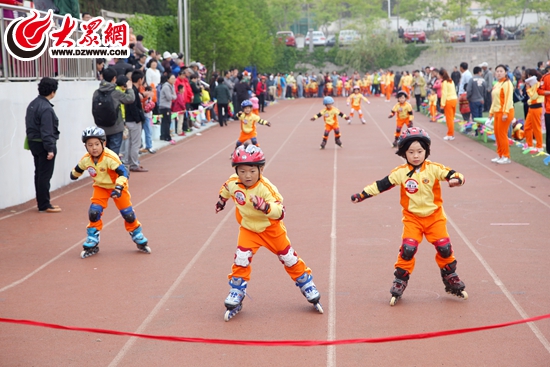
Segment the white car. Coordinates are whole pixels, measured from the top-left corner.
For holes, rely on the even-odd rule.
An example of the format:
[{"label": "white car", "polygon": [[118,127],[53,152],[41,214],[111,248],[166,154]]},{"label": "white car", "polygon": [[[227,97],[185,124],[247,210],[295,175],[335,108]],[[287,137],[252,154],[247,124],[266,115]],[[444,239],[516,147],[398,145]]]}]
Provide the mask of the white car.
[{"label": "white car", "polygon": [[310,36],[312,35],[313,43],[314,46],[325,46],[327,40],[323,32],[321,31],[309,31],[305,39],[305,46],[307,47],[309,44],[310,40]]},{"label": "white car", "polygon": [[359,40],[360,40],[360,36],[358,32],[354,30],[341,30],[339,34],[339,39],[338,37],[339,45],[349,45]]}]

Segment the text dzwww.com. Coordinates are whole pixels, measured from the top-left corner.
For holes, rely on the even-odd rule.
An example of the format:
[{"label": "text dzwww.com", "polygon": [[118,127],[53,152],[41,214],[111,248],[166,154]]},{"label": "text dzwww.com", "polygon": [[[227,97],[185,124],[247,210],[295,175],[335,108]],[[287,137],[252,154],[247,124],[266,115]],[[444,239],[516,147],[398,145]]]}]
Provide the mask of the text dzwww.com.
[{"label": "text dzwww.com", "polygon": [[109,57],[113,57],[126,58],[130,56],[130,50],[127,48],[104,48],[100,47],[94,48],[71,48],[53,47],[49,47],[49,54],[51,58],[88,58]]}]

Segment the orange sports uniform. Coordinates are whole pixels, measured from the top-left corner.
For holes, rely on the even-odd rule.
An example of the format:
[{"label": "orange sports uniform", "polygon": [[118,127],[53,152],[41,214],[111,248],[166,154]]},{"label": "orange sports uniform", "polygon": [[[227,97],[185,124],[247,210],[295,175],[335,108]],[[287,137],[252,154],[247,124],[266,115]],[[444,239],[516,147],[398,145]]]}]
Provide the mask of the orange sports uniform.
[{"label": "orange sports uniform", "polygon": [[431,117],[430,121],[434,122],[437,111],[437,95],[434,93],[432,93],[429,97],[428,95],[429,109],[430,117]]},{"label": "orange sports uniform", "polygon": [[[510,158],[508,138],[508,129],[511,122],[514,118],[513,90],[514,88],[512,83],[508,78],[504,78],[498,81],[493,87],[492,94],[492,104],[489,112],[489,116],[494,118],[494,132],[497,145],[497,154],[501,157],[505,157]],[[504,119],[504,115],[506,115],[506,119]]]},{"label": "orange sports uniform", "polygon": [[536,82],[532,87],[527,88],[527,93],[529,97],[528,103],[529,105],[529,110],[525,122],[524,130],[526,143],[528,147],[533,147],[533,136],[536,141],[536,148],[543,149],[541,121],[542,115],[542,108],[544,101],[544,95],[539,95],[537,91],[538,91],[540,83]]},{"label": "orange sports uniform", "polygon": [[[235,213],[237,221],[240,225],[238,242],[231,273],[227,278],[240,277],[246,281],[250,280],[252,258],[260,247],[265,247],[277,256],[284,265],[285,270],[294,281],[305,273],[311,274],[311,271],[293,249],[283,222],[284,213],[283,198],[274,185],[266,177],[261,176],[258,182],[249,188],[240,183],[237,175],[233,174],[220,189],[219,195],[225,199],[233,199],[236,207]],[[267,214],[254,208],[250,198],[255,195],[261,197],[270,205]]]},{"label": "orange sports uniform", "polygon": [[414,118],[413,113],[413,108],[409,102],[404,102],[403,104],[399,103],[395,104],[391,111],[392,112],[392,116],[396,116],[396,128],[394,136],[396,141],[399,137],[402,129],[405,124],[408,127],[412,127]]},{"label": "orange sports uniform", "polygon": [[446,225],[446,216],[442,206],[441,188],[440,181],[458,178],[462,186],[465,181],[463,175],[451,169],[440,164],[425,160],[420,167],[416,168],[407,163],[393,169],[388,176],[365,187],[362,192],[368,197],[377,195],[399,185],[404,227],[402,237],[403,243],[394,268],[400,268],[412,274],[415,264],[414,254],[409,260],[402,258],[404,244],[414,249],[414,253],[423,236],[437,248],[435,259],[438,265],[442,269],[456,260],[451,247]]},{"label": "orange sports uniform", "polygon": [[241,124],[241,131],[240,136],[237,143],[239,145],[250,139],[254,145],[257,145],[256,139],[257,135],[256,127],[256,123],[263,125],[267,125],[268,121],[261,119],[257,114],[251,113],[247,115],[242,111],[237,114],[237,118],[238,118]]},{"label": "orange sports uniform", "polygon": [[394,86],[394,76],[393,74],[388,72],[386,75],[386,88],[385,90],[386,100],[389,101],[393,92]]},{"label": "orange sports uniform", "polygon": [[454,123],[457,103],[458,99],[456,91],[454,82],[451,80],[447,81],[443,81],[441,84],[441,108],[443,108],[447,126],[448,129],[447,136],[454,136]]},{"label": "orange sports uniform", "polygon": [[[97,210],[100,214],[96,221],[90,221],[87,228],[95,227],[100,232],[102,229],[102,222],[101,218],[103,211],[108,205],[108,201],[113,190],[118,185],[123,187],[120,198],[113,198],[116,206],[123,216],[129,212],[133,213],[131,198],[128,188],[128,172],[118,156],[118,155],[108,148],[104,148],[103,152],[97,159],[96,163],[93,157],[88,153],[83,156],[71,173],[76,178],[80,177],[84,171],[88,171],[93,180],[93,194],[91,198],[91,209]],[[134,222],[124,221],[125,227],[128,232],[132,232],[141,225],[134,213]]]},{"label": "orange sports uniform", "polygon": [[358,111],[359,117],[363,122],[363,114],[361,108],[361,102],[364,101],[368,103],[370,103],[370,101],[364,96],[360,93],[352,93],[347,99],[347,103],[351,105],[350,118],[353,118],[354,114],[354,111]]},{"label": "orange sports uniform", "polygon": [[336,87],[337,91],[337,96],[342,96],[343,84],[342,80],[340,79],[338,79]]}]

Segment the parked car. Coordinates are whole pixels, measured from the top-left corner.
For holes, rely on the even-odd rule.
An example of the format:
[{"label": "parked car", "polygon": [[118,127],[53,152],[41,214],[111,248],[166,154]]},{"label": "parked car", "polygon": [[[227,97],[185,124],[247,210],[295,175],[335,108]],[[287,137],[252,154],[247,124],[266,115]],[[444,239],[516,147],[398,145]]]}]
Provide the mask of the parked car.
[{"label": "parked car", "polygon": [[516,37],[516,39],[520,39],[527,35],[531,35],[544,36],[544,32],[539,26],[535,25],[522,25],[513,33]]},{"label": "parked car", "polygon": [[306,48],[308,46],[310,41],[310,37],[312,37],[313,45],[316,46],[325,46],[326,44],[326,38],[323,32],[321,31],[309,31],[305,39],[305,44]]},{"label": "parked car", "polygon": [[466,40],[466,32],[464,27],[454,27],[450,29],[449,34],[449,41],[452,42],[465,42]]},{"label": "parked car", "polygon": [[335,35],[332,35],[328,37],[326,43],[326,47],[331,47],[335,46],[336,42],[336,38]]},{"label": "parked car", "polygon": [[424,31],[414,28],[409,28],[405,30],[403,39],[405,43],[417,42],[421,43],[425,43],[426,41],[426,36]]},{"label": "parked car", "polygon": [[506,29],[504,29],[502,30],[503,34],[503,39],[508,40],[515,40],[516,38],[516,34]]},{"label": "parked car", "polygon": [[478,32],[471,33],[470,38],[471,38],[471,42],[477,42],[481,40],[481,31],[476,31]]},{"label": "parked car", "polygon": [[[492,29],[496,29],[498,24],[496,23],[489,23],[484,26],[481,31],[481,40],[483,41],[487,41],[489,40],[491,35]],[[505,33],[506,33],[504,28],[502,28],[502,31],[500,36],[498,39],[500,40],[507,39]]]},{"label": "parked car", "polygon": [[286,46],[295,47],[296,47],[296,40],[294,35],[292,31],[280,31],[276,33],[277,40],[284,41]]},{"label": "parked car", "polygon": [[349,45],[359,40],[360,40],[360,36],[358,32],[354,30],[341,30],[339,34],[339,45],[343,46],[344,45]]}]

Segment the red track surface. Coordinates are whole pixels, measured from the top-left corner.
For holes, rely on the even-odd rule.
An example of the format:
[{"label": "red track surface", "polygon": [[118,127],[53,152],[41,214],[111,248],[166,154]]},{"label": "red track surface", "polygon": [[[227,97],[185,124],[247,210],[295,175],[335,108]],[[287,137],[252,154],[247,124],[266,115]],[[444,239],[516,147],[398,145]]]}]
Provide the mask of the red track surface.
[{"label": "red track surface", "polygon": [[[395,122],[386,118],[391,105],[373,97],[371,105],[365,106],[367,125],[361,125],[356,116],[352,125],[341,123],[343,149],[335,147],[332,134],[324,152],[318,149],[323,130],[323,120],[309,121],[322,107],[321,99],[282,101],[262,116],[274,124],[270,128],[258,126],[259,140],[269,162],[264,173],[282,192],[287,210],[285,221],[293,246],[312,269],[326,314],[317,314],[287,276],[276,256],[262,248],[254,258],[252,278],[242,312],[229,322],[223,322],[223,302],[229,289],[226,277],[231,267],[238,231],[232,203],[216,216],[214,208],[219,188],[232,172],[228,157],[239,134],[238,124],[215,128],[142,159],[151,172],[131,175],[130,186],[133,203],[152,249],[151,256],[137,252],[113,203],[105,213],[99,254],[83,260],[78,258],[84,238],[92,182],[87,179],[52,193],[63,210],[60,214],[38,214],[32,202],[0,212],[0,317],[35,320],[48,323],[149,334],[207,338],[261,340],[325,340],[381,337],[490,325],[550,313],[550,291],[546,285],[550,209],[549,180],[518,164],[499,166],[490,162],[495,153],[461,135],[451,142],[442,141],[446,128],[417,113],[415,124],[428,130],[432,138],[432,160],[448,165],[466,176],[466,185],[456,189],[443,188],[449,231],[458,261],[458,273],[466,284],[470,298],[466,301],[446,294],[435,263],[433,246],[424,240],[417,254],[417,266],[402,300],[394,307],[389,307],[389,292],[402,229],[397,188],[354,206],[349,196],[386,175],[402,161],[390,146]],[[434,339],[324,347],[260,347],[177,343],[0,323],[0,366],[354,366],[547,366],[550,355],[550,320],[542,320],[535,323]],[[349,113],[342,99],[337,99],[337,107]]]}]

